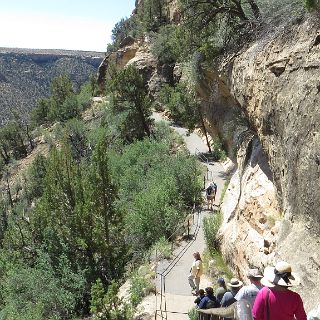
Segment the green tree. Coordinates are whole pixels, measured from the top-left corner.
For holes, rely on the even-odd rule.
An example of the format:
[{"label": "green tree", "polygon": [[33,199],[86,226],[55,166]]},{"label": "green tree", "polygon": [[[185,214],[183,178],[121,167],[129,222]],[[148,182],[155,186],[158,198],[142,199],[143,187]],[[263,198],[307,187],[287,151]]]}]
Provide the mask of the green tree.
[{"label": "green tree", "polygon": [[33,126],[35,126],[45,124],[49,122],[48,116],[50,111],[51,104],[51,100],[48,98],[43,98],[39,100],[36,107],[32,109],[31,114],[31,121]]},{"label": "green tree", "polygon": [[142,32],[157,31],[160,26],[167,23],[167,0],[144,0],[138,8],[137,16],[141,26]]},{"label": "green tree", "polygon": [[73,158],[80,163],[82,159],[86,156],[90,155],[90,153],[87,136],[87,129],[85,126],[84,122],[78,119],[74,118],[67,121],[63,130],[62,134],[64,138],[68,145],[70,145]]},{"label": "green tree", "polygon": [[109,286],[107,292],[106,292],[104,287],[101,281],[98,279],[91,289],[91,311],[98,319],[103,320],[125,320],[132,319],[133,316],[131,308],[128,304],[124,303],[123,299],[120,299],[118,295],[119,287],[116,282],[112,282]]},{"label": "green tree", "polygon": [[57,120],[62,121],[78,116],[80,111],[79,108],[77,98],[74,92],[71,80],[66,76],[60,76],[52,79],[51,90],[50,106],[48,118],[52,122]]},{"label": "green tree", "polygon": [[80,270],[77,274],[70,269],[70,265],[65,256],[60,257],[59,264],[53,267],[47,254],[38,251],[34,264],[30,266],[23,261],[19,260],[9,266],[2,265],[5,271],[5,276],[2,282],[2,292],[4,299],[4,306],[0,313],[0,317],[3,319],[41,320],[46,319],[54,320],[59,319],[70,319],[75,313],[77,301],[81,298],[84,288],[84,272]]},{"label": "green tree", "polygon": [[42,196],[44,189],[44,181],[46,174],[47,170],[46,165],[47,165],[47,161],[44,155],[40,154],[35,157],[35,158],[31,165],[28,169],[27,176],[27,186],[25,191],[27,195],[27,197],[31,202],[34,198],[38,198]]},{"label": "green tree", "polygon": [[117,190],[115,185],[112,180],[110,173],[107,145],[106,139],[100,139],[94,150],[90,164],[86,171],[84,179],[84,184],[86,187],[84,191],[85,206],[83,210],[85,217],[87,234],[89,235],[87,242],[87,250],[89,255],[95,260],[95,264],[100,273],[100,278],[107,282],[111,279],[117,278],[121,275],[126,259],[126,250],[124,244],[122,230],[123,226],[122,221],[122,214],[115,209],[115,201],[117,198]]},{"label": "green tree", "polygon": [[193,131],[196,127],[200,127],[204,134],[206,138],[207,145],[210,153],[211,152],[211,148],[208,137],[206,128],[204,122],[202,111],[199,103],[196,98],[195,93],[191,89],[187,87],[185,83],[180,82],[174,87],[167,85],[164,86],[160,93],[160,101],[169,109],[172,119],[177,122],[187,127],[189,131]]},{"label": "green tree", "polygon": [[319,9],[320,5],[320,4],[319,0],[305,0],[305,4],[307,9],[310,11],[314,10]]},{"label": "green tree", "polygon": [[111,34],[112,43],[115,49],[119,48],[121,44],[126,37],[130,36],[134,37],[135,35],[136,24],[136,20],[135,16],[132,16],[128,18],[123,18],[118,22],[117,22],[112,30],[112,36]]},{"label": "green tree", "polygon": [[0,131],[1,155],[6,164],[8,163],[10,158],[10,152],[12,152],[13,157],[16,159],[27,156],[28,152],[27,148],[24,142],[25,135],[22,131],[19,125],[16,121],[12,120],[6,125],[2,129],[1,127]]},{"label": "green tree", "polygon": [[142,139],[145,135],[150,136],[151,132],[150,127],[152,123],[151,116],[151,102],[148,95],[144,80],[138,69],[135,66],[131,65],[124,69],[114,73],[107,85],[107,92],[111,95],[112,101],[112,108],[114,115],[118,115],[120,119],[120,131],[123,137],[128,141],[132,141],[135,139]]}]

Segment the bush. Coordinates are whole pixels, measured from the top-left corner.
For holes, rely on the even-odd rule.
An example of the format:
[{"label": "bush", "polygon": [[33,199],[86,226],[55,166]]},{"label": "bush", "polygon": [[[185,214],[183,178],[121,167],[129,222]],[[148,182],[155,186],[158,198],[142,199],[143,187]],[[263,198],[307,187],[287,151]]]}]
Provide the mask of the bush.
[{"label": "bush", "polygon": [[130,298],[132,306],[135,307],[142,301],[143,297],[147,296],[150,293],[155,291],[155,286],[152,281],[152,278],[153,274],[148,272],[148,267],[143,266],[141,267],[140,267],[138,271],[134,272],[130,280]]},{"label": "bush", "polygon": [[163,138],[162,142],[146,139],[139,141],[124,148],[121,152],[114,152],[110,157],[113,174],[119,185],[119,199],[118,204],[120,212],[125,212],[125,217],[128,241],[132,244],[133,253],[138,256],[145,253],[154,243],[162,237],[168,237],[175,229],[179,222],[184,220],[187,208],[192,206],[194,199],[199,201],[201,187],[198,177],[200,170],[196,159],[181,151],[172,154],[169,138]]},{"label": "bush", "polygon": [[312,11],[318,9],[319,9],[320,5],[320,1],[318,0],[305,0],[305,5],[307,9],[307,10]]},{"label": "bush", "polygon": [[152,247],[150,250],[150,255],[153,255],[155,252],[156,250],[157,254],[157,258],[160,259],[170,259],[171,255],[172,257],[172,252],[171,247],[172,249],[171,243],[163,237],[161,237]]},{"label": "bush", "polygon": [[133,315],[132,308],[127,304],[123,302],[123,300],[118,297],[119,286],[115,281],[111,282],[111,283],[106,291],[102,284],[101,280],[99,278],[93,285],[91,289],[91,311],[94,315],[95,318],[102,320],[125,320],[132,319]]},{"label": "bush", "polygon": [[199,318],[199,313],[198,313],[196,308],[192,308],[188,313],[188,316],[190,320],[198,320]]},{"label": "bush", "polygon": [[219,137],[215,137],[212,142],[213,155],[216,160],[219,160],[224,161],[227,159],[227,155],[224,149],[223,148],[221,140],[220,141]]},{"label": "bush", "polygon": [[59,266],[55,266],[60,270],[55,270],[46,254],[39,252],[39,256],[34,267],[29,267],[21,261],[17,264],[10,266],[7,271],[2,280],[2,293],[5,305],[1,312],[1,318],[10,319],[33,320],[52,319],[65,319],[71,316],[78,300],[82,295],[84,288],[84,279],[82,273],[75,273],[71,270],[66,257],[61,257]]},{"label": "bush", "polygon": [[220,211],[216,211],[214,215],[209,217],[205,217],[203,223],[204,235],[207,247],[212,255],[215,252],[219,249],[219,243],[217,237],[218,231],[221,225],[222,215]]}]

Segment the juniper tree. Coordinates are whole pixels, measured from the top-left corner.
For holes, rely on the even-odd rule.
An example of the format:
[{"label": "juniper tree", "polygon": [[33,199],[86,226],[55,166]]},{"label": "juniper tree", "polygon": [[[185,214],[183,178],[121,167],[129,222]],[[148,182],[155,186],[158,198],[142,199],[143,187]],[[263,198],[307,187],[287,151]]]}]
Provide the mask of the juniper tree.
[{"label": "juniper tree", "polygon": [[131,65],[124,69],[113,73],[112,77],[107,84],[107,91],[111,97],[111,105],[114,115],[119,116],[119,130],[122,136],[128,141],[132,141],[135,139],[140,139],[147,135],[150,136],[151,132],[150,128],[152,121],[150,117],[151,115],[151,101],[150,101],[143,77],[135,66]]}]

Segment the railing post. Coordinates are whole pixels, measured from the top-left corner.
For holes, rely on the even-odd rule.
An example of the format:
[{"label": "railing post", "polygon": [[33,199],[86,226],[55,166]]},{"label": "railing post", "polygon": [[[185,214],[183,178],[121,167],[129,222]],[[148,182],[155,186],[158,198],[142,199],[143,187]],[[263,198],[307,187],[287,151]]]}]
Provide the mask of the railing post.
[{"label": "railing post", "polygon": [[188,218],[188,227],[187,236],[189,240],[190,232],[190,222]]},{"label": "railing post", "polygon": [[203,179],[203,188],[205,191],[206,181],[206,176],[204,176]]}]

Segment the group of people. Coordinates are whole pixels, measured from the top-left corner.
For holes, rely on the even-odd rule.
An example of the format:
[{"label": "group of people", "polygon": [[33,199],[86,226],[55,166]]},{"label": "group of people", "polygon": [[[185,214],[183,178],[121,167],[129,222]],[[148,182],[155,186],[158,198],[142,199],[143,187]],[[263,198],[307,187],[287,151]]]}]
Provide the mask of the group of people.
[{"label": "group of people", "polygon": [[[290,264],[284,261],[280,261],[273,267],[266,267],[263,274],[256,268],[249,269],[247,276],[250,283],[243,286],[243,282],[236,278],[232,278],[226,285],[224,278],[219,278],[217,281],[218,288],[214,291],[210,286],[204,289],[199,289],[200,279],[203,272],[203,268],[201,258],[199,252],[193,254],[194,259],[189,277],[189,283],[192,289],[192,294],[197,295],[195,302],[198,309],[206,309],[222,307],[227,307],[240,300],[245,300],[251,305],[253,319],[258,320],[305,320],[307,319],[302,300],[299,294],[289,289],[290,287],[300,283],[297,275],[293,273]],[[231,318],[222,318],[228,320]]]}]

